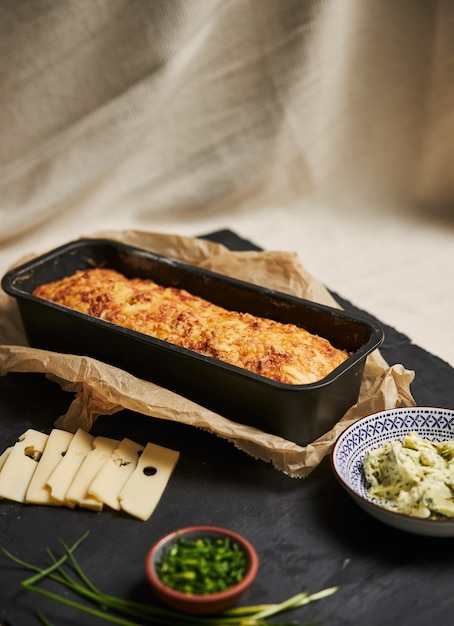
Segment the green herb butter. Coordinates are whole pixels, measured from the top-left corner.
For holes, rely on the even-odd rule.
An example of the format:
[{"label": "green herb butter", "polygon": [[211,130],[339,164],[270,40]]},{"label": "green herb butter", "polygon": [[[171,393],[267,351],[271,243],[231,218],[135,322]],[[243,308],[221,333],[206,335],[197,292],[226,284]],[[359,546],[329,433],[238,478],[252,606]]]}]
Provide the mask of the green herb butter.
[{"label": "green herb butter", "polygon": [[421,518],[439,517],[441,516],[454,517],[454,441],[432,442],[422,438],[417,433],[411,433],[402,439],[386,443],[382,447],[367,452],[362,463],[364,474],[368,484],[368,495],[379,500],[385,508]]}]

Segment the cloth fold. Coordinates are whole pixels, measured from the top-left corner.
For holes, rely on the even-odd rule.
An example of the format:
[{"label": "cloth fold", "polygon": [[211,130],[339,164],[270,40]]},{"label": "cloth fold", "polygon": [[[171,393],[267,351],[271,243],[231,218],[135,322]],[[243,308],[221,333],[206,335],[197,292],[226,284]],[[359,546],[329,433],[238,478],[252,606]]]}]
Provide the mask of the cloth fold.
[{"label": "cloth fold", "polygon": [[454,55],[454,5],[450,2],[359,0],[260,0],[112,1],[50,3],[44,0],[21,3],[10,1],[0,3],[0,238],[5,240],[65,213],[70,225],[95,213],[104,216],[124,212],[151,226],[154,213],[215,211],[290,203],[300,197],[324,198],[338,206],[355,204],[444,207],[452,205],[454,190],[451,166],[454,156],[454,86],[450,78]]}]

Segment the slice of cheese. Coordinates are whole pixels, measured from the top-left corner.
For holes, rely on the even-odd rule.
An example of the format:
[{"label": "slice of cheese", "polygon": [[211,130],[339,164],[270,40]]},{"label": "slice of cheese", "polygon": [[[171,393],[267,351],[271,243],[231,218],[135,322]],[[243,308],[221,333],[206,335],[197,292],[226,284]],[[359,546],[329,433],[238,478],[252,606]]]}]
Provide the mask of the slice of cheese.
[{"label": "slice of cheese", "polygon": [[0,457],[0,472],[3,467],[10,453],[13,448],[13,446],[6,448]]},{"label": "slice of cheese", "polygon": [[[71,440],[66,453],[62,458],[51,474],[47,482],[51,492],[51,496],[61,504],[66,504],[66,494],[68,489],[81,466],[85,458],[92,448],[92,443],[96,437],[79,428]],[[74,508],[73,504],[69,503],[68,506]]]},{"label": "slice of cheese", "polygon": [[118,498],[122,509],[128,513],[143,520],[147,520],[152,514],[161,498],[176,464],[179,458],[179,452],[148,442],[140,458],[136,468],[120,492]]},{"label": "slice of cheese", "polygon": [[68,506],[73,506],[77,505],[99,511],[103,509],[103,502],[99,499],[89,494],[88,490],[91,484],[98,474],[101,469],[111,456],[119,442],[115,439],[99,436],[94,439],[92,444],[92,448],[88,453],[69,487],[65,497],[65,501]]},{"label": "slice of cheese", "polygon": [[[6,448],[0,457],[0,473],[10,453],[13,448],[13,446]],[[0,499],[3,499],[2,495],[1,497],[0,495]]]},{"label": "slice of cheese", "polygon": [[11,447],[3,464],[0,474],[0,497],[19,502],[25,502],[26,492],[33,476],[38,466],[38,462],[42,455],[46,445],[48,435],[33,429],[28,429],[25,433],[21,435],[15,445]]},{"label": "slice of cheese", "polygon": [[37,504],[57,505],[61,502],[52,497],[50,488],[47,483],[52,473],[64,457],[73,438],[73,433],[54,428],[49,435],[46,446],[26,493],[26,502]]},{"label": "slice of cheese", "polygon": [[119,444],[110,457],[100,470],[88,489],[88,494],[112,508],[116,510],[120,510],[120,504],[118,500],[118,495],[136,468],[140,454],[144,448],[139,444],[125,437]]},{"label": "slice of cheese", "polygon": [[116,510],[122,510],[143,520],[149,518],[160,500],[179,457],[179,452],[149,442],[145,447],[127,438],[120,441],[101,436],[95,437],[81,429],[74,434],[56,428],[48,435],[29,428],[14,445],[6,448],[0,456],[0,499],[48,505],[66,505],[74,509],[77,505],[99,511],[106,505]]}]

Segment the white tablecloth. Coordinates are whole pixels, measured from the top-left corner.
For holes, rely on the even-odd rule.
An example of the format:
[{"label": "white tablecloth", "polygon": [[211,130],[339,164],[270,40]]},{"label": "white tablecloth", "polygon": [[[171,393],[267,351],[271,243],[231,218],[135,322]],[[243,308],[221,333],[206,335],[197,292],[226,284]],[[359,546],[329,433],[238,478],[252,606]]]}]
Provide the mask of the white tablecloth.
[{"label": "white tablecloth", "polygon": [[305,267],[330,288],[409,336],[413,341],[454,366],[453,311],[454,206],[454,82],[451,77],[454,57],[454,4],[448,0],[433,3],[373,0],[177,0],[157,1],[103,0],[54,3],[38,0],[32,3],[2,2],[0,6],[0,273],[21,257],[100,230],[133,228],[194,235],[226,227],[268,249],[297,251]]}]

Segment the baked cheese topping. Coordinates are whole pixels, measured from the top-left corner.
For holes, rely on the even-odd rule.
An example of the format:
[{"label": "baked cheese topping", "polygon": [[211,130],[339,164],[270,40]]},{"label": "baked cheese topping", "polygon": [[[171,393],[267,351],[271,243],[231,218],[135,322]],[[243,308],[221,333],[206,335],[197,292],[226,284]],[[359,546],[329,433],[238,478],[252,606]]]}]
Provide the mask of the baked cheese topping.
[{"label": "baked cheese topping", "polygon": [[327,340],[293,324],[287,324],[241,312],[227,310],[182,289],[161,286],[149,279],[127,278],[115,270],[104,268],[95,268],[79,271],[72,275],[55,282],[40,286],[32,293],[39,297],[119,325],[226,362],[282,383],[295,384],[306,384],[320,381],[350,356],[347,351],[337,349]]}]

